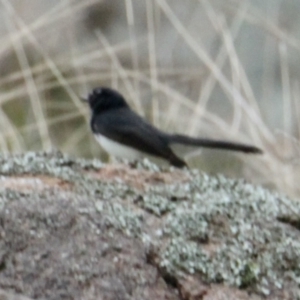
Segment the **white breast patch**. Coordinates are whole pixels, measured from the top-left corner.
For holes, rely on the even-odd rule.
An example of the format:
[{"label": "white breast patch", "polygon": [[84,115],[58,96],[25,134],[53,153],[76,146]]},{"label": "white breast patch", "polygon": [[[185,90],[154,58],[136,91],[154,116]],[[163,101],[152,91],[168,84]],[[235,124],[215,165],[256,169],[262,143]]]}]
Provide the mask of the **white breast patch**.
[{"label": "white breast patch", "polygon": [[94,135],[97,141],[101,146],[108,154],[116,157],[123,158],[130,160],[135,160],[143,157],[145,154],[133,148],[123,145],[108,138],[104,136],[99,134]]}]

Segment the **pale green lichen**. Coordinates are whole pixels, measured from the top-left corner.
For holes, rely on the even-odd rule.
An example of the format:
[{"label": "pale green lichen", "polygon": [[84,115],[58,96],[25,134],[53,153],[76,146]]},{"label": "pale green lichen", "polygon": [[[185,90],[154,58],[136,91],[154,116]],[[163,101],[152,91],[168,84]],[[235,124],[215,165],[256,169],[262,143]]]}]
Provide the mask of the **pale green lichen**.
[{"label": "pale green lichen", "polygon": [[[138,191],[123,182],[104,182],[88,174],[85,170],[97,171],[105,166],[98,160],[89,161],[73,159],[58,152],[52,153],[29,153],[22,155],[0,157],[0,173],[4,176],[23,174],[43,174],[56,177],[72,184],[72,189],[78,195],[72,200],[78,202],[78,212],[82,214],[99,214],[99,222],[104,222],[108,231],[110,226],[141,239],[147,235],[147,245],[156,244],[160,250],[159,256],[159,267],[171,276],[180,276],[185,273],[195,274],[207,282],[220,282],[268,295],[274,288],[281,289],[292,284],[296,291],[300,283],[300,241],[299,226],[300,204],[283,196],[269,191],[261,187],[256,187],[242,180],[228,179],[221,175],[212,177],[194,170],[182,170],[184,177],[189,179],[182,183],[149,185],[145,192]],[[3,210],[8,201],[39,201],[40,197],[47,198],[50,194],[45,193],[41,194],[36,193],[28,194],[7,189],[0,193],[0,206]],[[151,228],[145,228],[144,217],[148,213],[161,222],[161,228],[154,228],[162,234],[151,233]],[[138,169],[159,173],[161,169],[147,161],[143,161],[131,165]],[[48,224],[55,224],[54,216],[49,215]],[[95,230],[99,230],[100,225],[95,223]],[[173,172],[166,168],[165,172]]]},{"label": "pale green lichen", "polygon": [[[46,175],[61,179],[71,184],[72,190],[76,191],[76,197],[72,199],[79,202],[83,195],[87,198],[86,203],[91,202],[104,201],[104,208],[103,215],[107,225],[123,231],[127,234],[136,236],[140,234],[141,230],[141,215],[133,212],[123,206],[113,203],[114,199],[124,198],[135,193],[133,189],[125,184],[101,182],[93,177],[78,171],[87,170],[100,170],[103,166],[102,162],[95,160],[72,159],[58,151],[53,152],[40,152],[42,153],[29,152],[24,154],[11,156],[0,156],[0,174],[7,176],[12,175],[22,175],[26,174],[35,175]],[[6,189],[0,193],[0,202],[4,202],[12,200],[16,201],[20,201],[25,193]],[[34,191],[26,196],[26,198],[30,197],[31,201],[37,200],[41,197],[49,197],[53,198],[53,191],[48,195],[45,191],[41,193]],[[86,212],[90,213],[94,208],[85,206],[77,208],[81,213]],[[105,204],[105,199],[110,200],[106,202]]]},{"label": "pale green lichen", "polygon": [[[250,288],[265,294],[275,286],[283,288],[291,272],[297,279],[300,274],[300,238],[299,231],[278,221],[281,216],[300,214],[300,206],[298,202],[294,202],[284,197],[266,190],[260,187],[255,187],[238,180],[226,179],[222,176],[218,176],[209,181],[207,175],[194,173],[189,196],[189,201],[178,203],[175,210],[165,219],[164,230],[166,236],[171,235],[172,239],[165,251],[162,252],[161,267],[173,274],[185,272],[200,274],[203,279],[209,282],[222,282],[243,288]],[[204,250],[206,245],[215,245],[213,250]]]}]

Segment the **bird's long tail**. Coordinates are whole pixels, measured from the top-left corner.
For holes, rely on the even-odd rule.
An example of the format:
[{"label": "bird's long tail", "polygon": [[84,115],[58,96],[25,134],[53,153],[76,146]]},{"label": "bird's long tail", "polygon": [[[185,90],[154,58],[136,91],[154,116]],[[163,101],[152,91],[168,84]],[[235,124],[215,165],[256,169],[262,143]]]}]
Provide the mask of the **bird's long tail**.
[{"label": "bird's long tail", "polygon": [[263,151],[255,146],[238,143],[232,142],[215,140],[200,138],[194,138],[187,136],[175,134],[173,135],[169,135],[169,143],[172,144],[176,144],[176,143],[188,145],[192,146],[196,146],[208,148],[223,149],[223,150],[238,151],[246,153],[261,154],[263,153]]}]

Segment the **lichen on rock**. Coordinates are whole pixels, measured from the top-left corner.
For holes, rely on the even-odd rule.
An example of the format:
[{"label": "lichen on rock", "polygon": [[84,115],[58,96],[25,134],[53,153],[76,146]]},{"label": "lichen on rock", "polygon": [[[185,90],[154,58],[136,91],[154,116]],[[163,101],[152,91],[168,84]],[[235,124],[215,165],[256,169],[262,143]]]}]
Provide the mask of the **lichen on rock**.
[{"label": "lichen on rock", "polygon": [[[101,297],[105,294],[108,299],[159,299],[156,291],[161,290],[160,295],[169,295],[170,299],[178,299],[178,293],[173,292],[160,282],[171,284],[175,289],[184,290],[184,282],[190,282],[191,276],[200,285],[209,288],[212,284],[239,290],[246,295],[250,292],[267,299],[295,299],[299,298],[300,266],[300,206],[298,202],[258,186],[254,186],[242,180],[229,179],[219,175],[213,177],[195,170],[180,170],[152,165],[147,160],[132,164],[106,165],[97,160],[74,159],[57,151],[37,153],[33,152],[9,156],[0,156],[0,232],[1,236],[0,275],[0,288],[8,285],[14,290],[31,297],[49,298],[49,294],[55,295],[57,299],[87,297],[88,293]],[[34,284],[29,284],[28,278],[33,278]],[[157,270],[161,280],[157,282]],[[50,287],[47,282],[53,283]]]}]

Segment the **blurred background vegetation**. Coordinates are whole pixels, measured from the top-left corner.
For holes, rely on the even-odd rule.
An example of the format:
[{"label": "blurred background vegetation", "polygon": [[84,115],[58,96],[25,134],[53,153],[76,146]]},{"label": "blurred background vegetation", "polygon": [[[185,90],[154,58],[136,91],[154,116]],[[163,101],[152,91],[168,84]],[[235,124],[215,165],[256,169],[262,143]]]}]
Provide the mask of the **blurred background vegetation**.
[{"label": "blurred background vegetation", "polygon": [[206,150],[186,154],[190,166],[211,172],[218,172],[237,177],[241,176],[294,196],[300,195],[299,174],[300,97],[300,0],[122,0],[65,0],[57,1],[35,0],[28,1],[0,0],[0,149],[1,153],[59,149],[74,156],[107,158],[93,139],[88,127],[89,109],[80,101],[79,96],[87,94],[91,88],[98,86],[110,86],[122,92],[135,110],[163,130],[201,136],[244,142],[261,147],[266,153],[260,157]]}]

